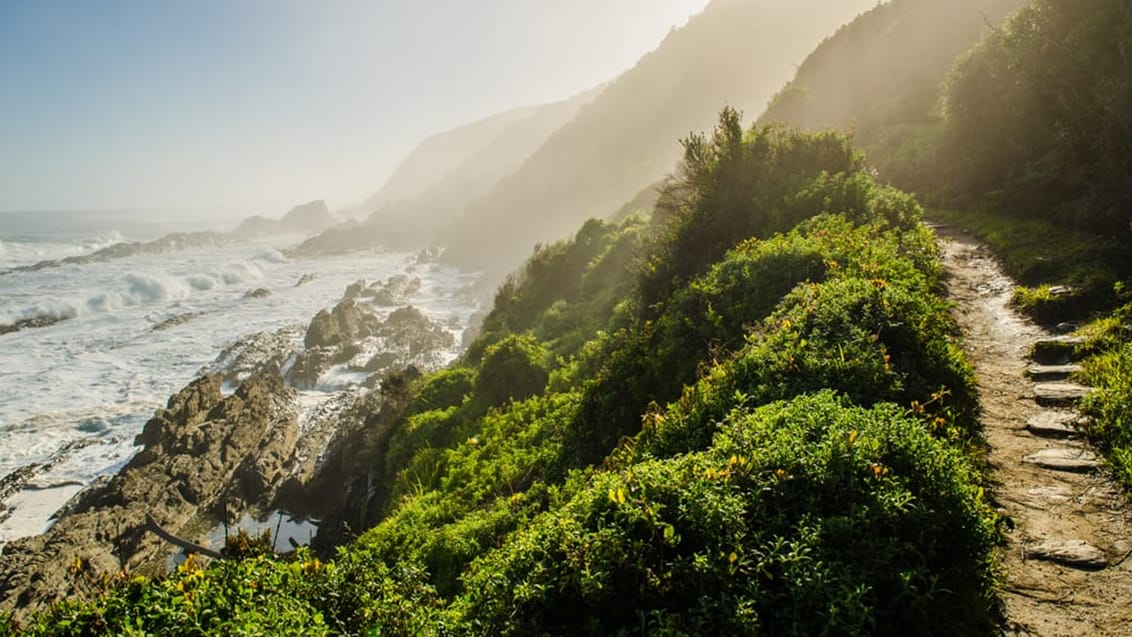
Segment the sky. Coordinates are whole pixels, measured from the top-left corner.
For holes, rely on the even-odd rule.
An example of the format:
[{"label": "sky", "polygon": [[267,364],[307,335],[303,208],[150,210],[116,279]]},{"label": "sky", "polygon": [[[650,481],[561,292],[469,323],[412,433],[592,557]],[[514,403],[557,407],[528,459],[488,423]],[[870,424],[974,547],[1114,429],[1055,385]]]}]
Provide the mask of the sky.
[{"label": "sky", "polygon": [[562,99],[612,79],[658,45],[667,33],[707,5],[707,0],[243,0],[0,0],[0,211],[107,209],[165,209],[279,215],[297,203],[323,198],[334,208],[350,206],[376,191],[395,166],[423,137],[510,108]]}]

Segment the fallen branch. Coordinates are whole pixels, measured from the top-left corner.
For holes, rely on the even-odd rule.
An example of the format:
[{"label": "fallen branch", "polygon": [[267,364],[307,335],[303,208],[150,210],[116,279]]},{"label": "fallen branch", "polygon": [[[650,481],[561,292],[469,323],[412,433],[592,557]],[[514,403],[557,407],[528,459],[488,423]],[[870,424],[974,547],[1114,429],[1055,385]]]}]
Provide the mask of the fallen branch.
[{"label": "fallen branch", "polygon": [[156,521],[151,514],[146,513],[146,530],[150,531],[161,538],[181,548],[188,553],[197,554],[219,560],[223,558],[222,554],[214,550],[178,537],[161,527]]}]

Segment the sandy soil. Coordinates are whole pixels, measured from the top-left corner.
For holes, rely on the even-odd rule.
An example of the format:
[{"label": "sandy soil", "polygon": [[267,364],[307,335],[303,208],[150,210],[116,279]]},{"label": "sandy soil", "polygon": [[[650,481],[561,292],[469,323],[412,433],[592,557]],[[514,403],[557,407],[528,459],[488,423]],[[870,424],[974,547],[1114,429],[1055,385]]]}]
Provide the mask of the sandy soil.
[{"label": "sandy soil", "polygon": [[[948,291],[965,338],[965,348],[975,368],[983,411],[984,436],[988,447],[988,471],[992,498],[1016,524],[1001,552],[1002,597],[1006,616],[1005,633],[1010,635],[1071,636],[1096,635],[1132,635],[1132,529],[1127,500],[1102,470],[1079,473],[1050,470],[1022,460],[1044,449],[1063,448],[1082,449],[1087,446],[1080,436],[1053,438],[1035,436],[1026,429],[1027,420],[1045,410],[1034,401],[1034,384],[1025,377],[1030,347],[1034,341],[1051,335],[1020,317],[1008,304],[1013,286],[987,248],[968,235],[939,228],[948,278]],[[1101,562],[1090,567],[1059,563],[1054,555],[1040,555],[1043,544],[1081,541],[1098,550],[1095,555]]]}]

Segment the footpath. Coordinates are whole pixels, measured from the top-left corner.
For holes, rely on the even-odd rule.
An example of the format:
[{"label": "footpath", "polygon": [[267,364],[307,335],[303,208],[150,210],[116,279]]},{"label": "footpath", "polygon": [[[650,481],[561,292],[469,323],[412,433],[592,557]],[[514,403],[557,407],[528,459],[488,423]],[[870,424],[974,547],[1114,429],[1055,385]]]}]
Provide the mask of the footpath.
[{"label": "footpath", "polygon": [[986,246],[966,234],[938,227],[948,279],[948,295],[964,335],[964,347],[974,367],[978,381],[992,501],[1014,522],[999,561],[1008,635],[1053,636],[1132,635],[1132,523],[1127,498],[1104,471],[1102,463],[1083,435],[1091,423],[1076,410],[1077,402],[1091,390],[1071,380],[1079,368],[1071,358],[1075,336],[1049,333],[1019,316],[1008,304],[1014,287]]}]

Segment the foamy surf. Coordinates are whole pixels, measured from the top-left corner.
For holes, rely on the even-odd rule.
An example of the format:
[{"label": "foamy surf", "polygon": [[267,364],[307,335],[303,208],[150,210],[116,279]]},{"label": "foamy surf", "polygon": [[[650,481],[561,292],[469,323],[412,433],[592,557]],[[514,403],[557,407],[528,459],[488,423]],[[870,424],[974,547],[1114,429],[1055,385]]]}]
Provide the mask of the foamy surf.
[{"label": "foamy surf", "polygon": [[[0,503],[0,543],[45,530],[51,516],[83,484],[117,471],[136,452],[132,441],[155,410],[242,335],[306,324],[320,309],[332,307],[350,284],[359,279],[378,280],[409,271],[415,262],[411,255],[366,253],[313,260],[288,260],[275,243],[235,242],[229,245],[7,274],[0,279],[0,322],[45,315],[66,319],[53,325],[0,335],[0,479],[22,467],[45,462],[75,440],[91,443],[73,450]],[[433,265],[415,268],[421,284],[407,300],[431,319],[444,322],[457,338],[476,308],[463,292],[475,277]],[[341,367],[329,371],[306,404],[323,404],[313,396],[343,390],[366,376]],[[245,298],[253,288],[267,290],[266,296]],[[4,255],[10,255],[13,243],[4,239]],[[456,355],[455,348],[443,357],[448,361]]]}]

